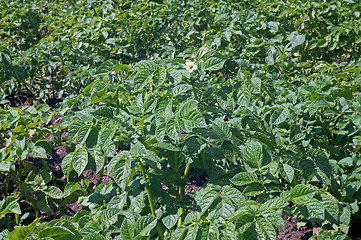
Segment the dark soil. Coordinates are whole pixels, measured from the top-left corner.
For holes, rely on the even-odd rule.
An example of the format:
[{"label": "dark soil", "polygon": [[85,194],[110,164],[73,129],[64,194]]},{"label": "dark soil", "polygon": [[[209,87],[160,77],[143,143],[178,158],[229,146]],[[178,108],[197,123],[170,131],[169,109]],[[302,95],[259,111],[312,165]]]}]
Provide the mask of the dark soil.
[{"label": "dark soil", "polygon": [[297,224],[298,220],[295,219],[290,216],[286,215],[283,217],[285,224],[285,231],[279,230],[279,234],[277,238],[277,240],[283,240],[287,239],[292,240],[306,240],[313,236],[316,233],[322,230],[320,227],[313,227],[312,223],[307,223],[306,225],[299,228],[297,228]]},{"label": "dark soil", "polygon": [[33,105],[33,101],[32,97],[33,97],[31,94],[17,93],[10,95],[5,98],[10,101],[9,102],[7,105],[8,105],[11,107],[16,107],[21,109],[24,106],[29,106]]}]

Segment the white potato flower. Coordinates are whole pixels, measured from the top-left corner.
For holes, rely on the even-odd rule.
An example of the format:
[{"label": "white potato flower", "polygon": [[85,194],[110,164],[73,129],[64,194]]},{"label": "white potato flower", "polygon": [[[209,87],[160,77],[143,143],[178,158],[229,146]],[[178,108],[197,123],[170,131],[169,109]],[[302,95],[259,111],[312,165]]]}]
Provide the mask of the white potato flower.
[{"label": "white potato flower", "polygon": [[193,71],[198,69],[197,66],[198,65],[193,64],[195,63],[187,59],[186,62],[185,69],[190,73],[194,72]]}]

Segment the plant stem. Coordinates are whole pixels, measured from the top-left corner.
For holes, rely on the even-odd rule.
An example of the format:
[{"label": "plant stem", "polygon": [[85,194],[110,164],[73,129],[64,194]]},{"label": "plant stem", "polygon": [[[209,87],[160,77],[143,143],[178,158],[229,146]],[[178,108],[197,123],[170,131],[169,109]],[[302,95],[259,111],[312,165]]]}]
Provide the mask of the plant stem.
[{"label": "plant stem", "polygon": [[17,179],[21,179],[22,169],[22,162],[23,161],[19,160],[19,166],[18,171],[16,177],[17,175]]},{"label": "plant stem", "polygon": [[98,185],[102,183],[104,172],[104,166],[103,166],[100,171],[99,174],[98,180],[97,183],[94,187],[95,188],[95,186],[99,186]]},{"label": "plant stem", "polygon": [[[179,167],[178,158],[178,154],[175,150],[174,153],[174,155],[173,155],[175,162],[174,160],[175,164],[175,168],[177,168],[175,170],[178,175],[179,171]],[[175,139],[175,144],[176,146],[177,142]]]},{"label": "plant stem", "polygon": [[36,218],[39,218],[40,217],[40,213],[36,203],[35,200],[26,193],[23,192],[22,194],[29,200],[34,210],[35,210]]},{"label": "plant stem", "polygon": [[[21,192],[21,195],[25,196],[30,202],[35,212],[36,216],[36,218],[40,217],[40,213],[35,200],[28,195],[27,193],[23,192]],[[14,172],[12,171],[10,172],[17,184],[20,189],[21,189],[21,182],[19,177],[18,179],[18,175]]]},{"label": "plant stem", "polygon": [[[154,203],[153,203],[151,191],[150,191],[148,183],[146,183],[145,186],[150,207],[152,216],[155,217],[156,217],[156,214],[154,208]],[[165,230],[164,228],[158,220],[157,221],[156,227],[157,229],[159,238],[162,239],[164,239],[164,234]],[[140,158],[141,165],[141,169],[142,175],[144,179],[148,179],[149,177],[146,172],[144,168],[144,164],[142,158]]]},{"label": "plant stem", "polygon": [[19,214],[15,214],[15,221],[18,226],[19,224]]},{"label": "plant stem", "polygon": [[10,180],[9,179],[8,173],[4,176],[6,176],[6,180],[5,193],[5,197],[9,196],[8,195],[9,187]]},{"label": "plant stem", "polygon": [[152,195],[150,191],[149,186],[144,187],[146,188],[146,190],[147,194],[150,207],[152,215],[152,216],[156,217],[155,211],[154,209],[154,205],[152,199]]},{"label": "plant stem", "polygon": [[52,173],[52,172],[48,164],[47,163],[45,158],[41,158],[42,160],[43,165],[45,170],[46,170],[50,173]]},{"label": "plant stem", "polygon": [[[189,172],[191,168],[191,164],[188,164],[185,169],[184,176],[183,174],[183,179],[180,189],[180,201],[182,201],[184,200],[185,190],[185,182],[189,173]],[[179,227],[182,223],[181,215],[183,214],[184,210],[181,206],[179,209],[179,213],[178,224],[177,226]]]}]

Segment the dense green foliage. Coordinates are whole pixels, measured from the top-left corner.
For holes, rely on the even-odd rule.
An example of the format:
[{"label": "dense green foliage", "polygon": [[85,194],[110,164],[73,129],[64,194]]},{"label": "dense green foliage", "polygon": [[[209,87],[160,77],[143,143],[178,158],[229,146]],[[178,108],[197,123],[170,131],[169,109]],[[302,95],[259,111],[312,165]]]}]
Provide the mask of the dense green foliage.
[{"label": "dense green foliage", "polygon": [[[278,229],[285,229],[282,213],[320,225],[323,230],[311,239],[346,239],[351,223],[361,221],[359,210],[361,202],[361,4],[358,0],[328,1],[315,0],[305,1],[248,0],[242,1],[183,1],[161,0],[154,1],[90,0],[49,1],[41,0],[0,0],[0,172],[0,229],[0,239],[277,239]],[[47,162],[55,147],[65,146],[68,153],[62,160],[61,167],[64,177],[55,176]],[[187,193],[184,188],[189,178],[206,177],[206,183],[194,194]],[[84,208],[71,218],[64,213],[64,205],[78,201]],[[12,101],[19,93],[29,96],[29,106],[11,107]],[[92,183],[82,175],[87,169],[99,175],[97,183]],[[187,58],[198,67],[192,73],[184,68]],[[41,169],[27,160],[29,154],[43,163]],[[51,216],[59,210],[61,218],[44,221],[40,216]],[[103,181],[103,176],[111,177],[111,182]],[[52,122],[61,116],[59,125]]]}]

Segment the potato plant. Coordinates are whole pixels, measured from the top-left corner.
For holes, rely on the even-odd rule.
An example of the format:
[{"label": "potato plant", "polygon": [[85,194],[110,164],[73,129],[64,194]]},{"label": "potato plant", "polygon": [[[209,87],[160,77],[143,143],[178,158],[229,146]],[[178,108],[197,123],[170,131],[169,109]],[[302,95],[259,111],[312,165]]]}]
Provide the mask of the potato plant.
[{"label": "potato plant", "polygon": [[[356,1],[263,1],[149,1],[98,0],[42,1],[0,1],[0,117],[0,195],[0,239],[212,239],[277,239],[280,230],[286,230],[283,216],[287,215],[323,228],[310,239],[350,239],[349,227],[361,220],[359,209],[361,202],[361,137],[360,4]],[[56,148],[65,149],[66,155],[61,157],[60,176],[49,164]],[[193,179],[202,179],[205,183],[195,192],[187,191],[187,184]],[[83,209],[70,216],[65,211],[66,205],[74,203],[81,204]],[[21,94],[28,96],[27,106],[16,106],[14,100]],[[85,175],[90,172],[97,177],[91,182]]]}]

